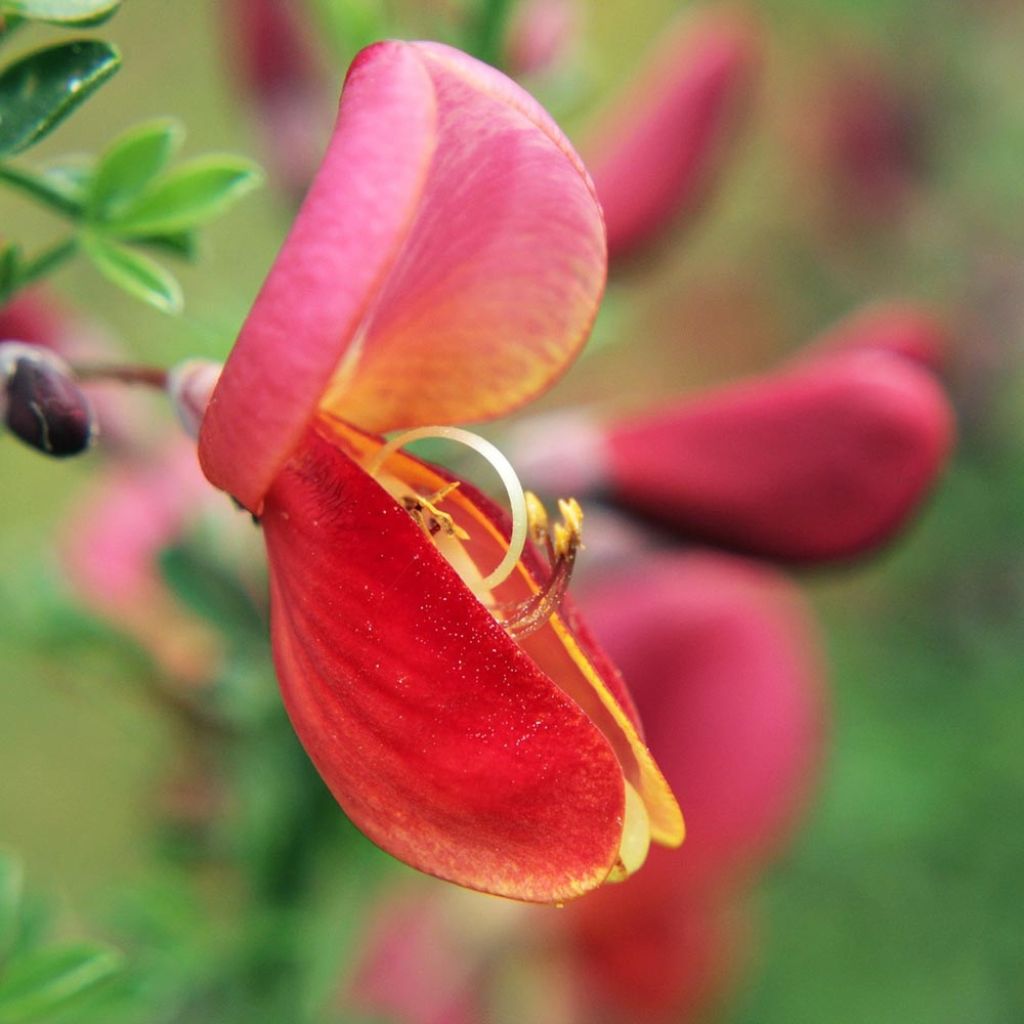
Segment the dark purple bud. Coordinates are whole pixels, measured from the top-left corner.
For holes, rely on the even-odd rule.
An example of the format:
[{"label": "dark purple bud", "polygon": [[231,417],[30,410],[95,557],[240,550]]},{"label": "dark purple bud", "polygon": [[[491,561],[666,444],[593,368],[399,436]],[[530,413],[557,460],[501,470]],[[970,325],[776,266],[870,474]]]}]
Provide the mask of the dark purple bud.
[{"label": "dark purple bud", "polygon": [[87,399],[73,378],[72,370],[58,356],[35,346],[13,342],[0,344],[0,378],[3,390],[0,394],[0,410],[6,427],[24,442],[47,455],[61,457],[76,455],[88,448],[95,431],[94,415]]}]

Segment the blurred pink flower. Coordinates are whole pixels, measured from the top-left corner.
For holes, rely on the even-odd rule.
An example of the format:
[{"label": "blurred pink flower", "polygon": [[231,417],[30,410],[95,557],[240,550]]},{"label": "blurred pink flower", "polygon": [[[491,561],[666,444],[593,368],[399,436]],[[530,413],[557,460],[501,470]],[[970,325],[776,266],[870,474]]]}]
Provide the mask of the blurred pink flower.
[{"label": "blurred pink flower", "polygon": [[581,491],[601,494],[618,506],[674,531],[683,539],[784,561],[809,562],[852,557],[883,543],[908,521],[940,474],[953,440],[953,416],[942,386],[926,367],[938,361],[940,330],[908,307],[888,307],[849,319],[780,370],[609,423],[581,413],[559,433],[559,443],[534,452],[526,445],[516,458],[527,480],[540,489],[565,488],[567,479]]},{"label": "blurred pink flower", "polygon": [[57,308],[56,300],[40,288],[23,290],[0,308],[0,340],[14,340],[50,348],[63,354],[71,339],[68,335],[66,316]]},{"label": "blurred pink flower", "polygon": [[322,141],[330,125],[331,108],[327,86],[329,78],[310,35],[306,10],[300,0],[227,0],[222,6],[223,40],[238,91],[251,107],[254,123],[259,133],[264,160],[279,185],[298,200],[304,193],[322,155]]},{"label": "blurred pink flower", "polygon": [[752,87],[760,43],[752,26],[734,16],[716,12],[695,20],[683,19],[667,30],[650,60],[608,111],[596,117],[590,140],[581,145],[604,211],[608,233],[609,258],[613,265],[639,252],[700,208],[717,178],[725,152],[736,131],[743,106]]},{"label": "blurred pink flower", "polygon": [[945,370],[949,358],[951,341],[946,325],[930,310],[908,302],[890,301],[873,303],[846,317],[804,349],[800,355],[813,358],[847,350],[881,350],[917,363],[938,374]]},{"label": "blurred pink flower", "polygon": [[208,682],[220,657],[221,643],[215,630],[174,598],[159,572],[159,553],[181,539],[188,523],[195,520],[202,505],[217,494],[201,475],[193,446],[183,439],[145,461],[120,461],[108,467],[90,490],[75,503],[73,514],[66,524],[60,550],[68,580],[85,607],[134,639],[169,677],[189,683]]},{"label": "blurred pink flower", "polygon": [[509,73],[517,77],[541,76],[552,73],[564,64],[579,40],[582,28],[583,13],[580,0],[522,0],[513,11],[506,41],[506,62]]}]

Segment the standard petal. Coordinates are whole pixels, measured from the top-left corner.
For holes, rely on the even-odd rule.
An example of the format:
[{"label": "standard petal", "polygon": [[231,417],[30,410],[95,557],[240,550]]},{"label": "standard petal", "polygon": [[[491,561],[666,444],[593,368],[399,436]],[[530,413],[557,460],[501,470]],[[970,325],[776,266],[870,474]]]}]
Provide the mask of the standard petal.
[{"label": "standard petal", "polygon": [[584,148],[606,219],[609,255],[613,262],[629,256],[699,207],[713,183],[737,124],[738,109],[749,90],[756,60],[756,39],[748,26],[718,13],[695,24],[685,21],[667,34],[644,73],[596,127],[593,143]]},{"label": "standard petal", "polygon": [[273,651],[286,706],[300,739],[345,812],[375,842],[412,866],[466,886],[525,900],[545,902],[570,899],[602,883],[616,860],[624,815],[623,772],[607,740],[584,713],[535,664],[476,599],[407,513],[369,476],[335,446],[310,432],[267,496],[263,520],[271,567]]},{"label": "standard petal", "polygon": [[332,140],[309,194],[237,340],[205,417],[200,443],[200,458],[208,478],[256,513],[271,482],[296,446],[342,356],[354,338],[413,221],[436,142],[436,110],[432,83],[415,51],[404,43],[381,43],[362,52],[349,71]]},{"label": "standard petal", "polygon": [[881,351],[846,352],[799,365],[786,372],[753,380],[610,427],[606,437],[610,489],[615,502],[696,539],[768,557],[796,561],[827,560],[855,555],[889,538],[900,527],[930,489],[949,452],[953,431],[952,414],[945,395],[931,373],[906,359]]},{"label": "standard petal", "polygon": [[441,44],[416,43],[413,47],[432,83],[438,110],[438,145],[410,236],[359,339],[340,367],[324,406],[348,421],[374,432],[433,423],[464,422],[498,417],[537,395],[564,371],[586,339],[603,291],[606,259],[603,223],[590,180],[571,146],[548,115],[523,91],[497,71]]}]

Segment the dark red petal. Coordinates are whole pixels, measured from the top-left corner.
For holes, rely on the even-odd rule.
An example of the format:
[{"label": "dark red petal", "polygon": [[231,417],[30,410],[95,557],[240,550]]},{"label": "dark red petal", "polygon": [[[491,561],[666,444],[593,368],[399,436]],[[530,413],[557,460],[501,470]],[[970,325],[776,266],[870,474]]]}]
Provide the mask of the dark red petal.
[{"label": "dark red petal", "polygon": [[[640,723],[621,675],[593,639],[569,598],[564,599],[559,610],[533,632],[516,638],[516,643],[581,709],[610,742],[627,781],[637,790],[647,810],[652,840],[676,847],[683,841],[684,827],[677,803],[643,741]],[[511,527],[508,515],[469,484],[460,481],[460,487],[445,499],[445,508],[470,537],[464,543],[465,552],[478,568],[495,567],[506,554]],[[494,590],[493,598],[509,608],[535,595],[551,570],[528,544],[515,571]],[[455,478],[401,451],[390,456],[383,467],[419,495],[433,494]],[[380,438],[355,429],[326,414],[319,419],[317,428],[323,436],[364,464],[380,449]]]},{"label": "dark red petal", "polygon": [[547,902],[568,899],[602,883],[616,859],[625,803],[622,770],[606,739],[572,700],[518,647],[397,503],[343,452],[311,432],[267,494],[263,521],[271,567],[273,651],[285,702],[298,735],[329,787],[354,822],[383,848],[417,868],[469,887],[527,900]]},{"label": "dark red petal", "polygon": [[952,414],[943,392],[931,374],[907,360],[882,352],[849,352],[719,390],[715,393],[613,426],[607,436],[610,487],[615,501],[695,539],[763,556],[796,561],[827,560],[855,555],[884,541],[905,522],[932,485],[950,449],[953,431]]}]

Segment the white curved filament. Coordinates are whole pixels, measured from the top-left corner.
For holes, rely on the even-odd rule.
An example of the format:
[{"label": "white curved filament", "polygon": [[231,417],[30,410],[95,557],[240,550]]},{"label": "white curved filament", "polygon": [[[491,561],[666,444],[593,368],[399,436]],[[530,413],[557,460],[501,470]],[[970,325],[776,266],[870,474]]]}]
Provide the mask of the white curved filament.
[{"label": "white curved filament", "polygon": [[389,456],[413,441],[431,438],[438,438],[455,441],[473,449],[489,462],[504,484],[508,497],[512,520],[512,529],[508,547],[503,558],[491,573],[484,578],[483,585],[488,588],[496,587],[510,575],[519,561],[526,542],[528,529],[526,501],[523,487],[512,465],[503,453],[488,440],[467,430],[448,426],[432,426],[409,430],[388,441],[373,457],[366,468],[371,476],[375,476]]}]

